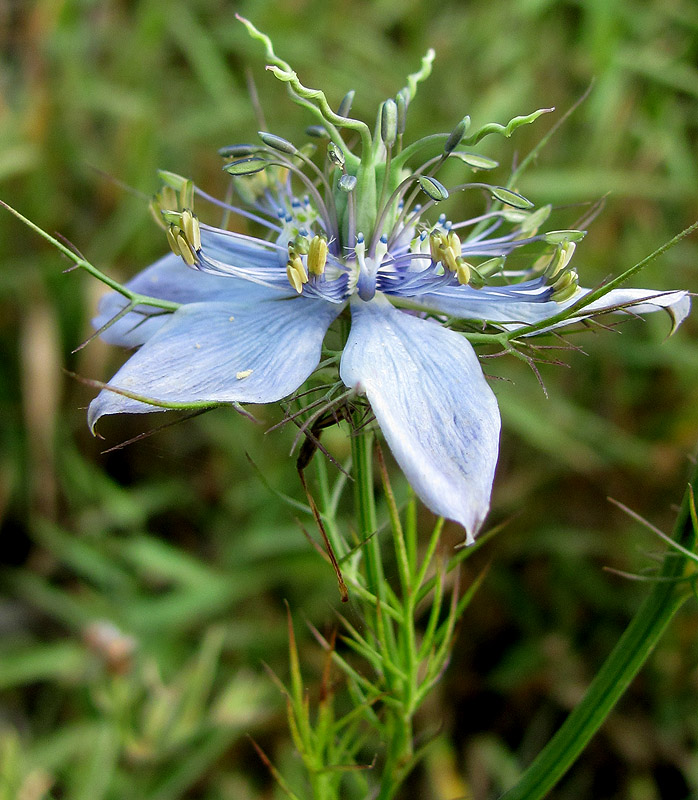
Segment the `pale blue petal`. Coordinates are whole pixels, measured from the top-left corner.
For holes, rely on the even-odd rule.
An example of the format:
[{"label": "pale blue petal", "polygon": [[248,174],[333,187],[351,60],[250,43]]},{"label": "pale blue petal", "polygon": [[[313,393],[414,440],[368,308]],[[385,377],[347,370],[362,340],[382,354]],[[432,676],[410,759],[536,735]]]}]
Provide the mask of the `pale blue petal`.
[{"label": "pale blue petal", "polygon": [[483,522],[488,511],[498,452],[500,420],[496,399],[484,376],[472,347],[462,336],[431,321],[398,310],[378,293],[371,302],[352,300],[352,327],[341,361],[340,374],[345,384],[367,397],[388,444],[402,470],[418,495],[431,510],[463,525],[471,542]]},{"label": "pale blue petal", "polygon": [[[251,302],[279,296],[279,292],[238,278],[211,275],[189,267],[177,255],[169,254],[142,271],[126,284],[132,291],[160,299],[186,304],[210,300],[222,300],[244,296]],[[162,327],[172,315],[154,307],[138,306],[105,330],[101,336],[107,343],[131,348],[140,346]],[[128,305],[128,301],[118,292],[109,292],[100,299],[97,316],[93,318],[92,323],[95,329],[99,329],[113,319]]]},{"label": "pale blue petal", "polygon": [[[574,304],[592,289],[582,289],[572,298],[560,303],[550,300],[541,300],[541,292],[532,292],[529,296],[516,292],[516,286],[502,288],[499,293],[491,288],[476,290],[469,286],[454,288],[450,286],[448,292],[429,292],[410,298],[410,304],[462,319],[480,320],[509,325],[535,324],[551,317]],[[674,330],[685,318],[690,311],[690,298],[685,291],[660,292],[644,289],[616,289],[583,309],[579,314],[558,325],[570,324],[590,316],[608,311],[618,310],[618,306],[624,306],[628,312],[641,314],[664,310],[671,316]]]},{"label": "pale blue petal", "polygon": [[274,243],[236,232],[227,231],[205,225],[200,225],[201,248],[197,255],[197,269],[209,274],[230,276],[246,280],[259,285],[288,291],[289,283],[286,274],[286,263],[288,259],[288,249]]},{"label": "pale blue petal", "polygon": [[[109,386],[166,406],[180,407],[184,404],[265,403],[276,401],[292,393],[307,379],[319,362],[322,342],[327,329],[341,310],[338,306],[320,301],[297,297],[290,300],[263,300],[252,306],[243,301],[205,302],[182,306],[124,365],[110,381]],[[120,413],[142,413],[163,409],[105,388],[90,405],[87,419],[92,428],[102,415]]]},{"label": "pale blue petal", "polygon": [[[612,290],[600,299],[591,303],[582,310],[581,317],[601,313],[608,310],[614,310],[618,307],[632,314],[643,314],[663,310],[668,313],[672,321],[672,334],[690,313],[691,301],[689,294],[684,291],[653,292],[650,290],[629,288]],[[591,290],[584,290],[585,293]]]}]

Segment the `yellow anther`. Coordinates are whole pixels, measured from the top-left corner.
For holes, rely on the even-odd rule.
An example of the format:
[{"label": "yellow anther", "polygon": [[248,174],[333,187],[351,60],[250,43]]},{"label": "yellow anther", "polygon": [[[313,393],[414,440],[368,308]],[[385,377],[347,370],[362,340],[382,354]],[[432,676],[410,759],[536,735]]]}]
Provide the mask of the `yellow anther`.
[{"label": "yellow anther", "polygon": [[303,284],[307,283],[308,277],[305,268],[301,259],[298,255],[289,258],[286,269],[287,277],[294,289],[300,294],[302,291]]},{"label": "yellow anther", "polygon": [[456,261],[456,266],[455,270],[457,278],[459,284],[464,285],[468,285],[471,280],[471,265],[470,265],[460,257]]},{"label": "yellow anther", "polygon": [[552,278],[563,270],[569,263],[576,249],[576,244],[573,242],[566,242],[559,246],[552,260],[544,273],[547,278]]},{"label": "yellow anther", "polygon": [[556,303],[562,303],[572,298],[580,290],[575,279],[574,281],[565,288],[553,293],[552,298]]},{"label": "yellow anther", "polygon": [[429,237],[429,245],[432,261],[437,262],[442,261],[442,250],[444,243],[444,236],[439,232],[433,231]]},{"label": "yellow anther", "polygon": [[189,209],[185,209],[182,213],[182,229],[186,239],[193,249],[198,252],[201,248],[201,243],[200,228],[198,220]]},{"label": "yellow anther", "polygon": [[166,229],[166,234],[169,245],[172,251],[175,255],[179,256],[181,255],[176,237],[180,230],[175,226],[168,226]]},{"label": "yellow anther", "polygon": [[461,242],[456,232],[451,230],[448,235],[448,246],[457,256],[461,256]]},{"label": "yellow anther", "polygon": [[568,287],[571,283],[575,282],[576,277],[576,273],[572,271],[567,271],[560,276],[552,285],[553,292],[557,292],[563,290]]},{"label": "yellow anther", "polygon": [[562,244],[563,258],[562,268],[566,267],[569,263],[572,258],[574,253],[576,249],[576,243],[572,241],[569,241]]},{"label": "yellow anther", "polygon": [[236,379],[238,380],[242,380],[248,377],[253,373],[253,369],[248,369],[246,370],[240,371],[236,373]]},{"label": "yellow anther", "polygon": [[323,274],[325,269],[327,259],[328,247],[325,237],[315,235],[310,243],[307,260],[307,266],[309,273],[319,276]]},{"label": "yellow anther", "polygon": [[302,283],[307,283],[308,279],[304,264],[300,257],[301,256],[296,255],[290,259],[293,268],[299,275],[301,277]]},{"label": "yellow anther", "polygon": [[456,252],[449,246],[441,248],[441,260],[451,272],[457,272],[458,268],[458,260],[460,257],[460,249]]},{"label": "yellow anther", "polygon": [[195,259],[190,247],[185,237],[180,232],[174,237],[180,250],[180,255],[189,266],[193,266],[195,263]]},{"label": "yellow anther", "polygon": [[563,302],[574,296],[578,289],[578,276],[575,270],[569,269],[562,274],[552,285],[552,299],[558,303]]},{"label": "yellow anther", "polygon": [[296,271],[295,271],[292,266],[290,261],[286,267],[286,271],[287,277],[290,283],[299,295],[302,291],[302,282]]}]

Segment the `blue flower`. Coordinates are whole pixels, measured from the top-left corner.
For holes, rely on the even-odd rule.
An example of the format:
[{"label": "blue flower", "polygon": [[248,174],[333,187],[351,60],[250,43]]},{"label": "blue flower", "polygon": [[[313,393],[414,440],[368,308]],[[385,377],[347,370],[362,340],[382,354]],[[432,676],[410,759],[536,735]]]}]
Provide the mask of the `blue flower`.
[{"label": "blue flower", "polygon": [[[383,103],[375,133],[349,115],[350,99],[334,114],[321,94],[305,88],[268,45],[268,54],[278,78],[287,82],[291,96],[316,109],[323,128],[310,131],[329,140],[324,170],[314,165],[307,150],[263,131],[260,145],[238,145],[221,151],[240,201],[236,206],[216,200],[179,177],[163,172],[164,186],[152,205],[174,251],[126,283],[124,294],[113,292],[103,297],[94,324],[109,343],[137,349],[88,408],[91,427],[104,415],[223,404],[270,403],[290,396],[313,374],[321,360],[326,332],[340,316],[351,318],[350,329],[339,363],[339,379],[356,394],[366,397],[389,447],[416,493],[433,512],[461,523],[471,542],[487,515],[498,452],[500,419],[496,398],[483,374],[467,333],[484,329],[533,335],[550,319],[550,327],[582,320],[593,314],[623,307],[639,312],[667,309],[677,325],[688,313],[689,301],[685,292],[612,291],[560,319],[590,291],[580,288],[570,259],[584,231],[540,231],[551,209],[537,208],[511,189],[471,181],[451,190],[481,190],[489,202],[481,214],[456,223],[432,210],[450,194],[434,176],[446,159],[457,159],[468,169],[489,169],[497,164],[464,148],[501,126],[487,126],[469,137],[467,118],[452,132],[402,147],[405,111],[419,81],[428,74],[430,56],[396,99]],[[200,223],[192,211],[195,196],[239,217],[257,236]],[[358,132],[362,148],[359,157],[346,146],[340,128]],[[128,303],[137,294],[166,301],[167,309]],[[416,167],[408,166],[424,148],[433,154]],[[472,327],[452,328],[454,320],[476,322]],[[538,116],[538,112],[514,122],[522,125]]]}]

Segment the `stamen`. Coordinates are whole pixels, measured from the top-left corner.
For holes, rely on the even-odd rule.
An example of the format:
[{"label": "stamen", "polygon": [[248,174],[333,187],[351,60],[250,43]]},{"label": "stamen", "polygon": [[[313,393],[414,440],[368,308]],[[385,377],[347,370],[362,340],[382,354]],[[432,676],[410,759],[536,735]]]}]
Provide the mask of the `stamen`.
[{"label": "stamen", "polygon": [[573,242],[565,242],[557,247],[554,256],[542,274],[549,279],[561,272],[567,266],[573,255],[577,245]]},{"label": "stamen", "polygon": [[303,285],[308,282],[308,277],[304,266],[300,256],[296,255],[290,257],[287,263],[286,270],[287,278],[292,286],[298,294],[302,294]]},{"label": "stamen", "polygon": [[314,275],[319,276],[324,274],[327,259],[328,247],[326,237],[317,234],[310,242],[307,258],[307,267],[309,272]]},{"label": "stamen", "polygon": [[200,228],[198,220],[189,209],[185,209],[182,213],[182,228],[187,241],[197,253],[201,248],[201,241]]},{"label": "stamen", "polygon": [[456,259],[456,267],[455,271],[458,282],[461,285],[468,285],[471,280],[471,265],[460,257]]}]

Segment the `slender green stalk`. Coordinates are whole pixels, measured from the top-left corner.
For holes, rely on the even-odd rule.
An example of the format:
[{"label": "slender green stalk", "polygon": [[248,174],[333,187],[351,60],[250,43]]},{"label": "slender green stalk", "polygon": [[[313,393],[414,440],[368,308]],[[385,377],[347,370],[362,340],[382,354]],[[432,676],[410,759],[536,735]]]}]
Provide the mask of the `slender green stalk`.
[{"label": "slender green stalk", "polygon": [[352,438],[352,471],[355,483],[355,495],[356,517],[359,524],[359,540],[366,541],[365,552],[368,588],[379,600],[383,600],[384,586],[384,577],[380,558],[378,537],[374,535],[377,528],[377,523],[373,482],[372,443],[373,435],[371,431],[365,429],[355,432]]},{"label": "slender green stalk", "polygon": [[[538,800],[546,796],[577,759],[592,736],[596,733],[651,653],[672,618],[691,593],[684,583],[678,583],[684,575],[689,557],[672,548],[665,557],[658,581],[635,615],[626,630],[590,685],[584,698],[529,767],[516,785],[502,796],[501,800]],[[684,496],[672,537],[678,544],[693,550],[696,536],[690,512],[691,486],[695,488],[698,483],[698,467]]]}]

